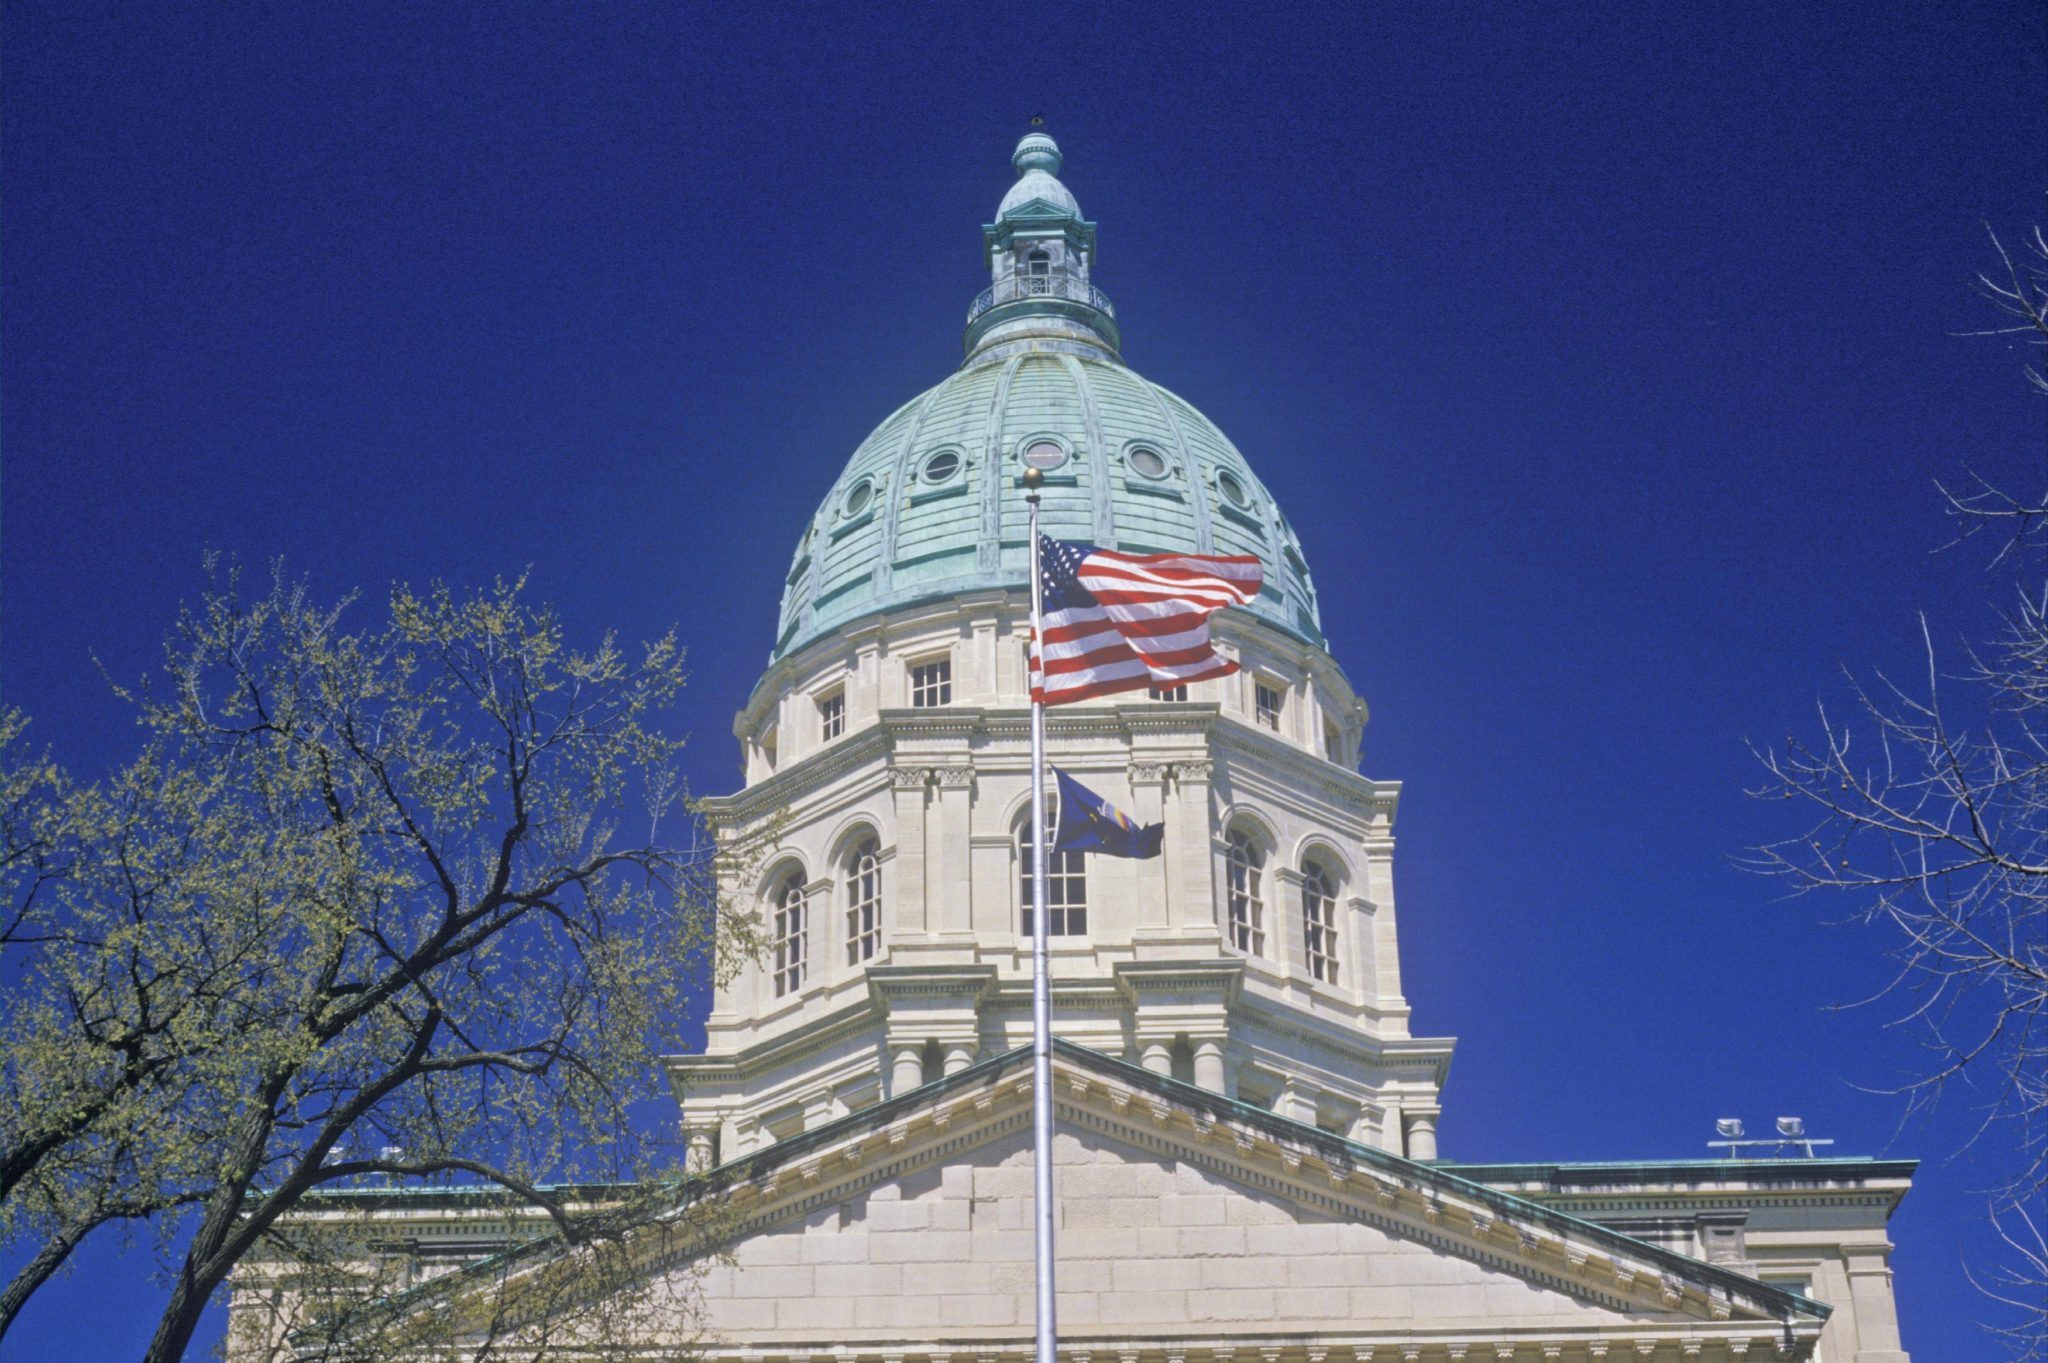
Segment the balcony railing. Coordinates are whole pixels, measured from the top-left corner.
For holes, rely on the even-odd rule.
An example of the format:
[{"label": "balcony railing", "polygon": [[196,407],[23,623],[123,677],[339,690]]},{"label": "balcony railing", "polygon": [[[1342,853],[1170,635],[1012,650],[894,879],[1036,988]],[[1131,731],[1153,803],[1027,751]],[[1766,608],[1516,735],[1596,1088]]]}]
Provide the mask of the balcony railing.
[{"label": "balcony railing", "polygon": [[1079,281],[1058,277],[1019,275],[999,282],[982,291],[971,305],[967,320],[971,323],[993,307],[1034,297],[1046,297],[1066,299],[1087,304],[1114,318],[1115,312],[1111,301],[1101,290]]}]

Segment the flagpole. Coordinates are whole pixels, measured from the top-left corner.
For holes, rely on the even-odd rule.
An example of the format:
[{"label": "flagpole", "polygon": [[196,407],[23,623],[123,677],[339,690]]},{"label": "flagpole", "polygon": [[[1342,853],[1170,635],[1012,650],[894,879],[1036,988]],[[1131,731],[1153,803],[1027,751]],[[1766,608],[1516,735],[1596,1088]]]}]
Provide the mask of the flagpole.
[{"label": "flagpole", "polygon": [[[1031,702],[1031,805],[1033,858],[1032,897],[1033,953],[1033,1091],[1036,1324],[1035,1363],[1057,1363],[1052,1150],[1053,1120],[1051,1066],[1049,939],[1046,894],[1047,830],[1045,826],[1044,705],[1035,694]],[[1039,503],[1043,474],[1036,468],[1026,468],[1022,476],[1028,506],[1032,633],[1042,687],[1044,661],[1042,633],[1042,593],[1039,540]]]}]

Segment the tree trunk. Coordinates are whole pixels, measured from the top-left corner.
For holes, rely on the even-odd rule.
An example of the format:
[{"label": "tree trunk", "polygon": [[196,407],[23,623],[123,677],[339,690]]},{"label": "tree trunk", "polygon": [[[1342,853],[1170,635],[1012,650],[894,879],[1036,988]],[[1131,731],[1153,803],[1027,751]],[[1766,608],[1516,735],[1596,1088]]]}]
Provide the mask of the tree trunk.
[{"label": "tree trunk", "polygon": [[32,1295],[54,1274],[85,1235],[103,1222],[101,1217],[82,1224],[70,1224],[59,1229],[0,1292],[0,1339],[4,1339],[6,1332]]}]

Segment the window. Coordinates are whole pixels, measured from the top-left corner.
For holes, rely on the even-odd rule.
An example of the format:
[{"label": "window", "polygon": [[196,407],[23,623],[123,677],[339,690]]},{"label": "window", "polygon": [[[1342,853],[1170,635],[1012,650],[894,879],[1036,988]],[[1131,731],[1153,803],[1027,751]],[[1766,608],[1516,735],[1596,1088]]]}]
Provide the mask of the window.
[{"label": "window", "polygon": [[792,873],[783,883],[776,897],[772,926],[772,975],[774,996],[778,998],[793,993],[803,986],[807,972],[806,933],[806,899],[801,876]]},{"label": "window", "polygon": [[1303,937],[1309,973],[1315,981],[1332,984],[1337,983],[1337,941],[1335,881],[1323,867],[1310,862],[1304,869],[1302,888]]},{"label": "window", "polygon": [[878,950],[881,933],[881,912],[879,846],[872,837],[858,844],[849,861],[846,883],[847,960],[850,966],[873,958]]},{"label": "window", "polygon": [[843,502],[843,516],[849,519],[856,518],[868,509],[873,497],[874,486],[871,480],[863,478],[848,491]]},{"label": "window", "polygon": [[962,466],[962,461],[958,452],[949,449],[939,451],[930,456],[923,465],[922,476],[927,483],[940,484],[952,479]]},{"label": "window", "polygon": [[1232,505],[1241,509],[1249,506],[1249,496],[1242,482],[1230,472],[1224,471],[1216,474],[1216,486],[1226,500]]},{"label": "window", "polygon": [[1156,686],[1149,688],[1148,693],[1151,699],[1158,701],[1185,701],[1188,697],[1188,693],[1186,683],[1163,687]]},{"label": "window", "polygon": [[[1054,852],[1048,859],[1045,894],[1048,936],[1079,936],[1087,933],[1086,886],[1083,852],[1075,851]],[[1033,901],[1033,874],[1035,862],[1031,823],[1027,819],[1018,833],[1020,879],[1021,931],[1027,939],[1034,936]],[[1057,794],[1048,793],[1046,801],[1046,838],[1050,842],[1057,824]]]},{"label": "window", "polygon": [[831,692],[818,698],[817,704],[819,713],[821,741],[829,742],[839,737],[844,732],[845,714],[845,695],[843,689]]},{"label": "window", "polygon": [[1168,473],[1168,462],[1159,452],[1148,447],[1139,446],[1131,449],[1128,455],[1129,466],[1143,477],[1150,479],[1161,479]]},{"label": "window", "polygon": [[911,669],[911,705],[917,708],[937,707],[950,704],[951,693],[950,658],[939,658],[930,661],[913,665]]},{"label": "window", "polygon": [[1027,467],[1049,472],[1062,466],[1068,459],[1068,450],[1056,440],[1040,438],[1027,442],[1021,453],[1021,459]]},{"label": "window", "polygon": [[1279,732],[1284,693],[1277,687],[1260,681],[1255,683],[1255,716],[1257,723],[1274,731]]},{"label": "window", "polygon": [[1032,276],[1048,276],[1050,271],[1049,253],[1041,249],[1031,251],[1027,258],[1027,273]]},{"label": "window", "polygon": [[1343,737],[1341,729],[1334,723],[1326,722],[1324,728],[1324,747],[1327,760],[1341,765],[1344,761],[1343,750]]},{"label": "window", "polygon": [[1252,955],[1264,955],[1262,880],[1264,853],[1252,836],[1244,830],[1232,830],[1227,840],[1228,882],[1227,925],[1229,940],[1236,949]]}]

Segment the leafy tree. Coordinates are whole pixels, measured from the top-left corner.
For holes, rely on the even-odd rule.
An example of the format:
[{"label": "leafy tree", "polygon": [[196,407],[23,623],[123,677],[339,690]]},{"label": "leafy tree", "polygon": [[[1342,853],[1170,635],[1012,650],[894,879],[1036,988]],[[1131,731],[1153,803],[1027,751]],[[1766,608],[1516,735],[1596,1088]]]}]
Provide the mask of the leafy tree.
[{"label": "leafy tree", "polygon": [[[1852,893],[1863,921],[1888,927],[1898,968],[1885,992],[1906,1002],[1907,1017],[1925,1026],[1933,1061],[1902,1089],[1914,1105],[1931,1102],[1955,1082],[1967,1082],[1980,1100],[1986,1130],[2007,1133],[2018,1160],[1992,1198],[1991,1215],[2012,1254],[1978,1284],[2015,1314],[2000,1328],[2023,1359],[2048,1359],[2048,532],[2048,492],[2029,500],[1978,478],[1968,489],[1944,492],[1963,539],[1991,535],[1993,581],[2006,600],[1992,635],[1945,665],[1923,617],[1924,677],[1913,684],[1851,678],[1846,718],[1822,708],[1819,735],[1761,755],[1771,778],[1758,795],[1801,803],[1814,817],[1802,834],[1758,849],[1756,866],[1802,890]],[[2038,228],[2018,263],[2001,247],[2002,272],[1979,283],[2008,321],[1987,333],[2048,347],[2048,240]],[[2028,367],[2029,388],[2048,397],[2048,373]]]},{"label": "leafy tree", "polygon": [[665,1148],[645,1135],[633,1105],[660,1092],[655,1057],[678,1048],[689,989],[751,946],[746,918],[717,912],[718,857],[701,844],[674,767],[683,740],[666,727],[686,674],[673,636],[631,653],[609,637],[578,651],[550,611],[526,603],[520,582],[465,595],[395,589],[385,619],[366,624],[354,598],[325,606],[279,575],[257,595],[210,564],[211,587],[168,637],[162,674],[122,694],[139,720],[140,752],[105,780],[77,783],[28,747],[21,717],[0,717],[0,868],[8,895],[0,971],[10,995],[0,1040],[0,1242],[26,1248],[29,1262],[0,1293],[0,1334],[84,1237],[119,1222],[150,1225],[171,1268],[169,1295],[146,1359],[182,1358],[205,1309],[239,1266],[262,1261],[310,1318],[376,1287],[377,1260],[360,1249],[368,1227],[335,1224],[346,1189],[474,1182],[499,1190],[540,1236],[596,1264],[658,1188]]}]

